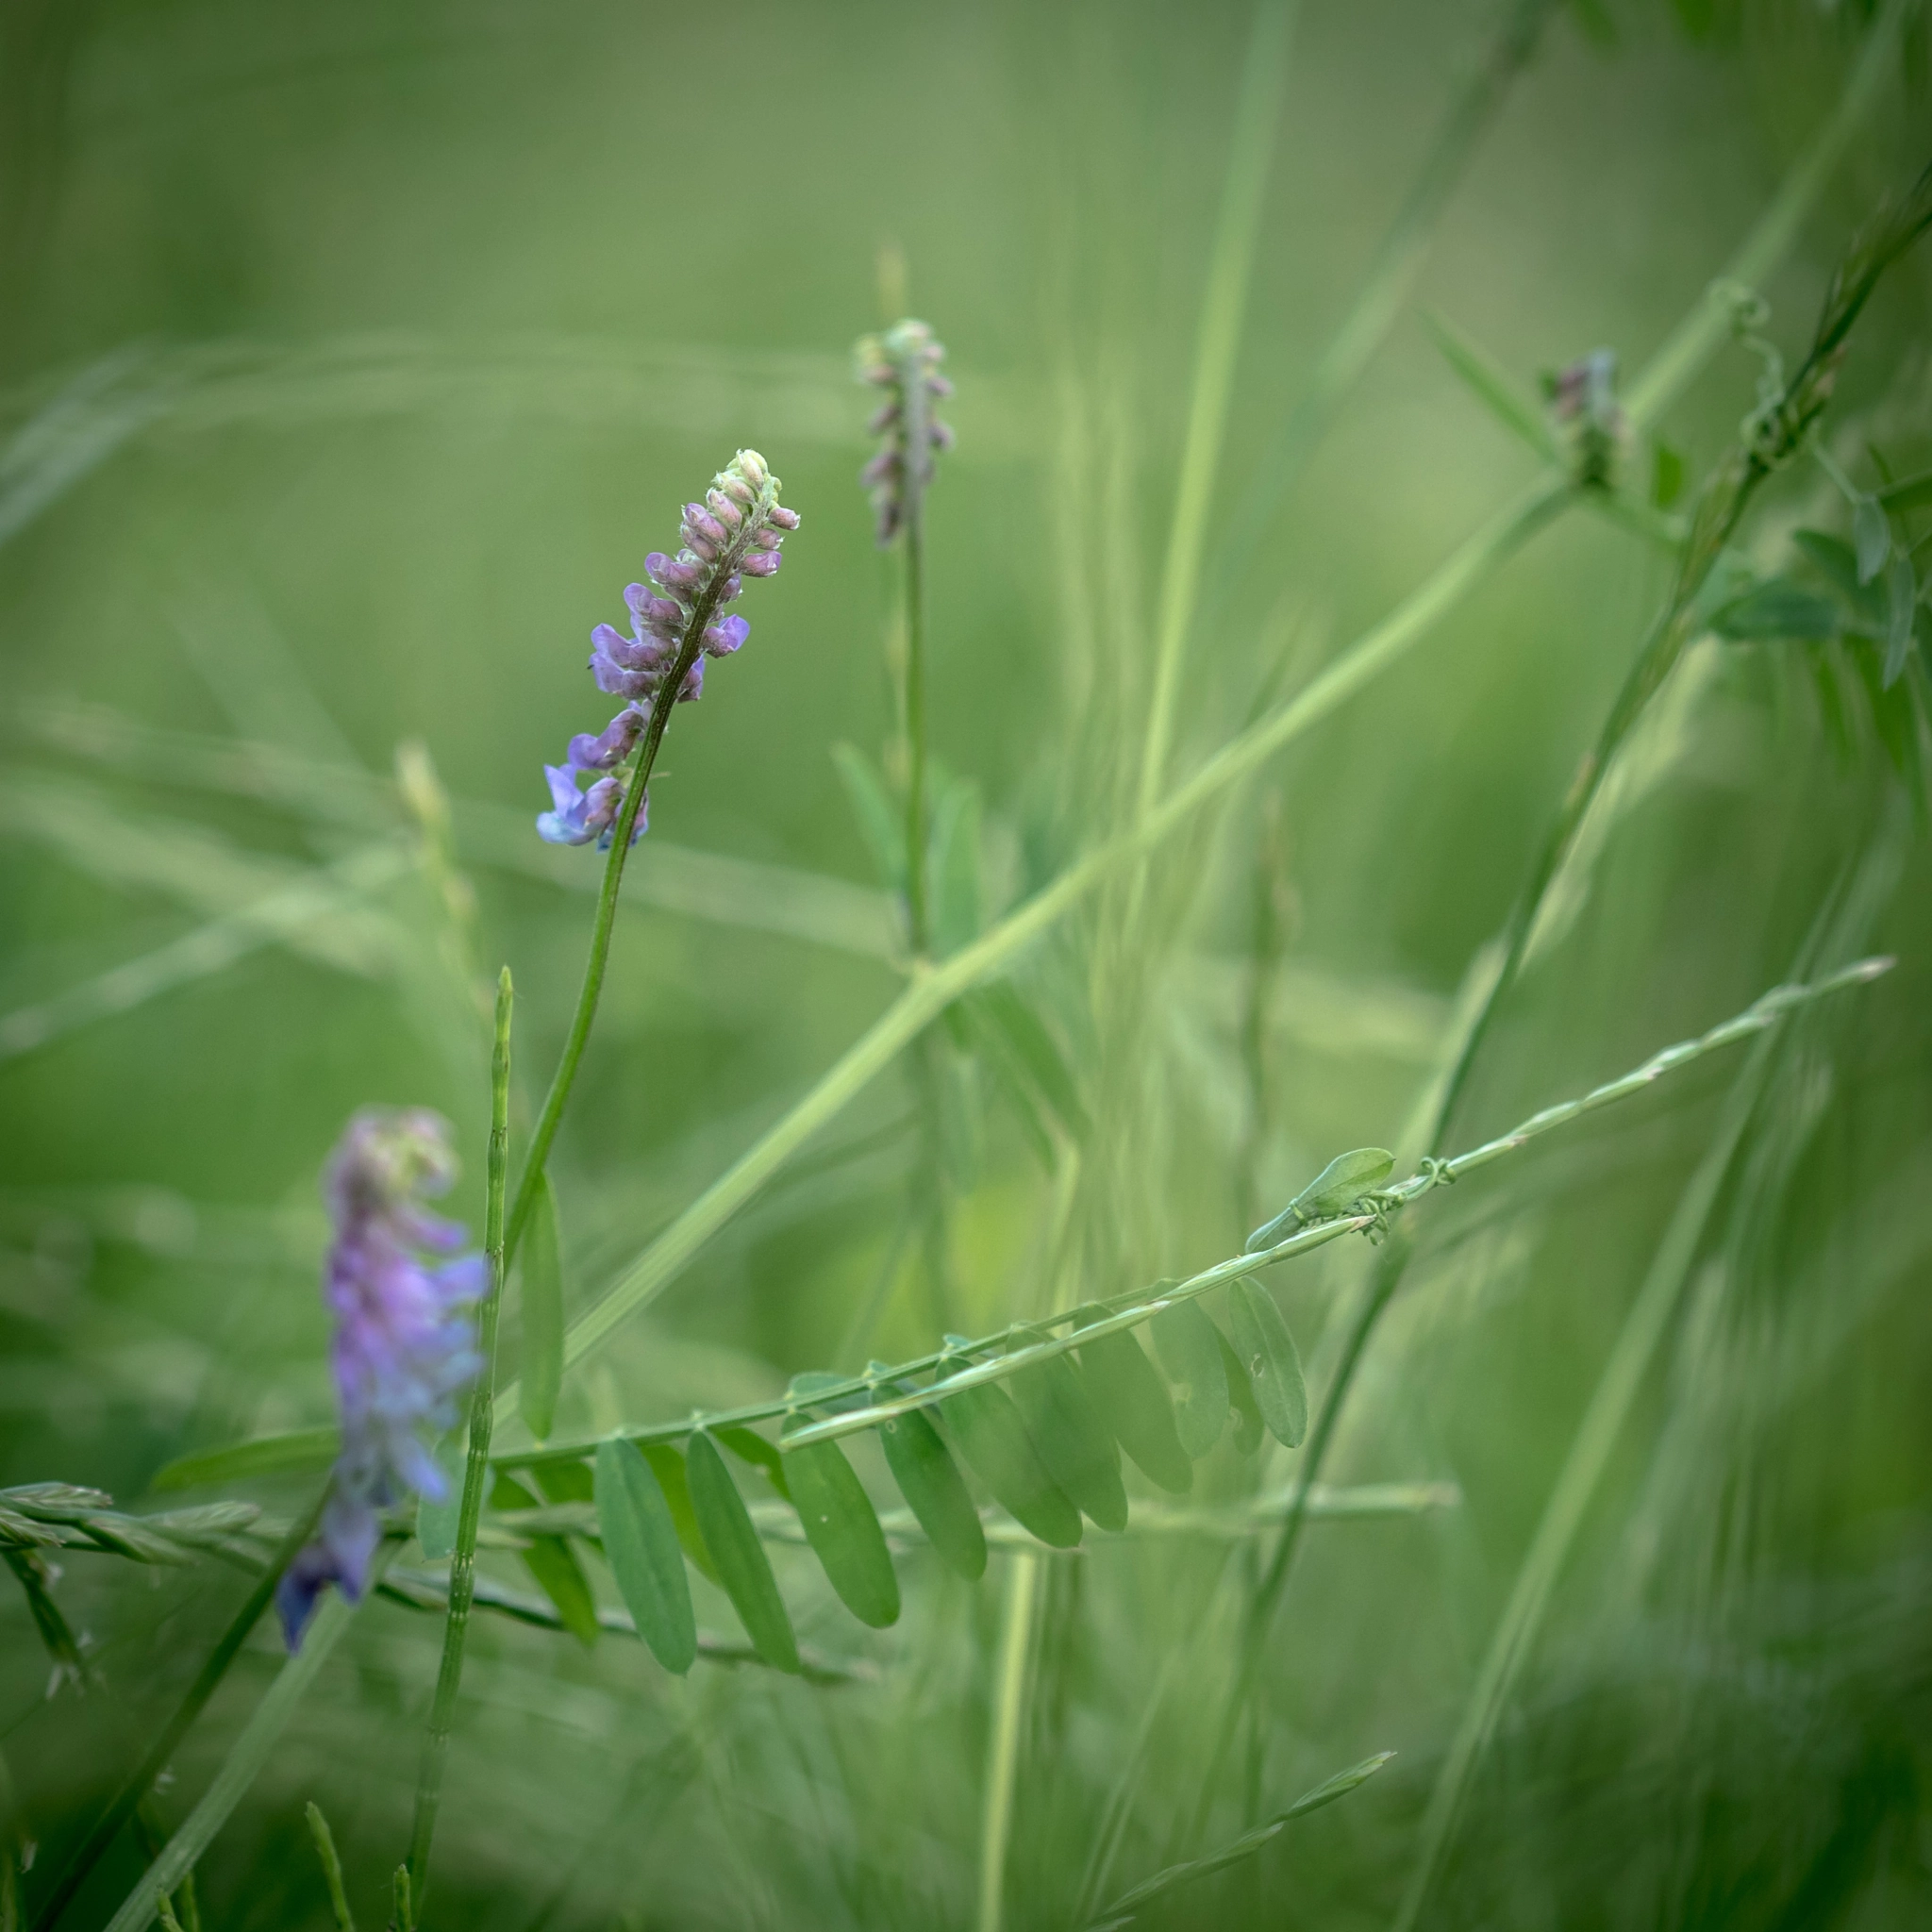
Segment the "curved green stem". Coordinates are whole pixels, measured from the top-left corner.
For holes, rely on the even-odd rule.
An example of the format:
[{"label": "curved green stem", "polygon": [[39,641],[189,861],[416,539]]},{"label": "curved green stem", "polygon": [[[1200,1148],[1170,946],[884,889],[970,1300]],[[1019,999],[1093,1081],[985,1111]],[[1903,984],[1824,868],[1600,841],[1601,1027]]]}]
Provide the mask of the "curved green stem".
[{"label": "curved green stem", "polygon": [[[427,1894],[428,1864],[462,1669],[468,1622],[475,1594],[476,1540],[490,1460],[497,1330],[508,1264],[505,1207],[508,1166],[508,1107],[513,986],[508,966],[500,974],[495,1006],[486,1215],[486,1243],[491,1287],[479,1311],[477,1348],[483,1363],[471,1397],[467,1458],[451,1568],[444,1641],[419,1775],[408,1864],[410,1900],[417,1910]],[[412,1932],[406,1923],[397,1932]]]}]

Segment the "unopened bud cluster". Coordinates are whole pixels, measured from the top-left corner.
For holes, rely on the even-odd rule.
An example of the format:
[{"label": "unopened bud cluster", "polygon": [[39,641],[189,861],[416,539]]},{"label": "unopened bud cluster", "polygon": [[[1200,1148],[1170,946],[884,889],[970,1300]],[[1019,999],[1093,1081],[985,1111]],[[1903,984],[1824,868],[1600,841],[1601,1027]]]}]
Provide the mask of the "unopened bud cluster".
[{"label": "unopened bud cluster", "polygon": [[[799,527],[799,516],[777,503],[779,484],[757,451],[743,450],[714,479],[703,501],[685,504],[676,555],[652,551],[645,558],[645,582],[629,584],[624,594],[630,617],[628,635],[605,623],[594,627],[589,664],[600,691],[629,701],[599,734],[581,733],[571,739],[564,766],[544,766],[554,807],[536,820],[540,836],[553,844],[608,844],[624,802],[625,783],[614,773],[631,758],[669,682],[675,685],[670,702],[692,702],[702,694],[706,658],[732,656],[745,641],[750,628],[743,616],[716,614],[741,593],[744,577],[775,575],[785,535]],[[641,802],[632,841],[647,828],[647,800]],[[580,791],[579,776],[603,774]]]},{"label": "unopened bud cluster", "polygon": [[936,453],[953,447],[954,432],[932,414],[932,401],[952,396],[954,387],[937,370],[946,352],[927,324],[908,318],[881,335],[863,338],[856,349],[858,378],[890,391],[868,426],[870,433],[884,438],[884,445],[861,472],[860,480],[871,491],[879,544],[889,544],[906,520],[908,496],[932,482]]}]

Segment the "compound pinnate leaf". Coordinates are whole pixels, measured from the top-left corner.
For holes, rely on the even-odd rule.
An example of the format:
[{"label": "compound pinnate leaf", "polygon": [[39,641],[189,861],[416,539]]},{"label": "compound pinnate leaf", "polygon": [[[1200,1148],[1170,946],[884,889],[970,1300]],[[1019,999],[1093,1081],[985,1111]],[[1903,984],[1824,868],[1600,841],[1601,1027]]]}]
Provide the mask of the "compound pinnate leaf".
[{"label": "compound pinnate leaf", "polygon": [[[1098,1410],[1126,1454],[1158,1486],[1174,1493],[1187,1493],[1192,1486],[1192,1465],[1180,1441],[1167,1391],[1159,1375],[1131,1333],[1118,1331],[1082,1342],[1077,1354]],[[1082,1328],[1107,1318],[1107,1309],[1090,1306],[1076,1319]]]},{"label": "compound pinnate leaf", "polygon": [[1053,1547],[1071,1548],[1081,1542],[1082,1531],[1079,1511],[1055,1481],[1034,1447],[1017,1407],[1002,1388],[984,1384],[958,1391],[941,1405],[963,1457],[1002,1506],[1034,1536]]},{"label": "compound pinnate leaf", "polygon": [[1271,1433],[1287,1447],[1294,1448],[1304,1440],[1307,1424],[1307,1398],[1301,1362],[1290,1330],[1272,1296],[1252,1282],[1241,1279],[1229,1287],[1229,1310],[1235,1354],[1247,1373],[1262,1420]]},{"label": "compound pinnate leaf", "polygon": [[641,1636],[663,1668],[678,1675],[688,1672],[696,1656],[696,1629],[689,1584],[677,1533],[661,1484],[641,1453],[630,1442],[610,1440],[598,1446],[594,1470],[594,1497],[605,1554],[620,1592]]},{"label": "compound pinnate leaf", "polygon": [[769,1560],[744,1504],[713,1441],[703,1433],[691,1437],[686,1465],[691,1504],[704,1542],[752,1643],[769,1665],[795,1674],[800,1669],[795,1637]]},{"label": "compound pinnate leaf", "polygon": [[984,1574],[987,1553],[983,1529],[970,1491],[929,1417],[914,1409],[884,1422],[877,1432],[893,1479],[936,1552],[948,1566],[971,1581]]},{"label": "compound pinnate leaf", "polygon": [[900,1591],[882,1529],[861,1481],[835,1442],[809,1443],[785,1452],[791,1498],[808,1540],[839,1597],[860,1622],[875,1629],[895,1624],[900,1612]]},{"label": "compound pinnate leaf", "polygon": [[520,1252],[524,1352],[524,1365],[519,1387],[520,1415],[539,1442],[547,1439],[553,1425],[563,1369],[563,1317],[560,1243],[554,1193],[546,1172],[540,1176]]},{"label": "compound pinnate leaf", "polygon": [[1191,1458],[1198,1460],[1211,1451],[1226,1426],[1229,1404],[1225,1373],[1221,1360],[1221,1337],[1212,1321],[1196,1302],[1186,1301],[1160,1312],[1149,1324],[1158,1358],[1174,1389],[1175,1426],[1182,1447]]},{"label": "compound pinnate leaf", "polygon": [[1066,1494],[1098,1527],[1118,1533],[1127,1527],[1128,1504],[1120,1471],[1116,1444],[1075,1362],[1062,1354],[1013,1375],[1009,1388],[1032,1441],[1050,1475]]}]

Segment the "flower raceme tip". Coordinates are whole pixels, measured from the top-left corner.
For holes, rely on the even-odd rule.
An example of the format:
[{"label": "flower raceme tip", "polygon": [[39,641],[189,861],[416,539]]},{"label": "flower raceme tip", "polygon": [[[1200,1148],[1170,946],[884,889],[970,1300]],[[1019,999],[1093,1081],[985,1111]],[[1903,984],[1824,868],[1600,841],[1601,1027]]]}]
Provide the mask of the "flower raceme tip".
[{"label": "flower raceme tip", "polygon": [[908,498],[933,481],[936,453],[954,446],[954,431],[932,414],[931,403],[953,395],[953,384],[938,371],[946,351],[926,323],[906,318],[882,334],[861,338],[855,350],[858,377],[889,392],[868,425],[870,433],[884,439],[883,446],[860,473],[860,482],[871,491],[879,545],[889,544],[907,519]]},{"label": "flower raceme tip", "polygon": [[[563,765],[544,767],[553,808],[537,818],[537,832],[549,843],[608,845],[624,807],[625,784],[615,775],[597,776],[581,791],[577,781],[586,774],[613,773],[632,757],[671,685],[673,703],[693,702],[702,695],[707,659],[733,656],[749,638],[749,623],[740,614],[718,615],[720,608],[740,595],[745,576],[773,576],[779,569],[784,538],[800,525],[799,514],[778,504],[779,481],[756,451],[741,450],[713,480],[703,500],[683,506],[677,553],[651,552],[644,560],[644,580],[625,587],[628,632],[604,623],[593,628],[589,667],[600,691],[627,701],[600,734],[579,733],[570,741]],[[632,842],[647,828],[648,797],[641,800]]]},{"label": "flower raceme tip", "polygon": [[429,1211],[424,1202],[444,1193],[457,1176],[449,1123],[428,1109],[371,1108],[354,1115],[325,1169],[323,1192],[335,1232],[324,1274],[324,1297],[334,1323],[331,1359],[341,1411],[341,1443],[315,1538],[296,1557],[277,1589],[276,1601],[289,1648],[296,1649],[323,1588],[334,1582],[352,1602],[361,1597],[381,1531],[380,1510],[412,1493],[441,1501],[446,1485],[420,1433],[453,1426],[457,1398],[481,1368],[471,1309],[488,1291],[488,1263],[480,1252],[463,1253],[466,1229]]}]

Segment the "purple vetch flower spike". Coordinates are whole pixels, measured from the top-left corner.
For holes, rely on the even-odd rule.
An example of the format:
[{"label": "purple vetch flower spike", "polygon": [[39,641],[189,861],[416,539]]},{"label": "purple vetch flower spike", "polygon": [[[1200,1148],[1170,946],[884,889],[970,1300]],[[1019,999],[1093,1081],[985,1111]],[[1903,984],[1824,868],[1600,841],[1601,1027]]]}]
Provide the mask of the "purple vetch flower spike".
[{"label": "purple vetch flower spike", "polygon": [[[675,555],[654,550],[645,557],[643,580],[627,585],[623,596],[630,617],[630,636],[607,624],[594,627],[590,667],[600,689],[630,702],[599,734],[578,733],[571,739],[563,766],[544,766],[553,808],[537,818],[538,834],[551,843],[608,845],[626,796],[627,780],[611,774],[579,790],[579,780],[590,772],[615,774],[640,752],[645,776],[664,724],[655,710],[668,686],[676,704],[702,696],[706,658],[732,656],[746,642],[750,625],[741,616],[719,614],[741,591],[744,576],[773,576],[780,566],[784,539],[800,526],[798,513],[778,504],[779,483],[758,452],[741,450],[699,500],[680,507],[680,547]],[[648,801],[641,796],[634,838],[644,831]]]},{"label": "purple vetch flower spike", "polygon": [[369,1108],[352,1118],[325,1172],[324,1195],[336,1233],[325,1268],[324,1298],[336,1324],[330,1357],[341,1413],[341,1445],[315,1537],[297,1556],[276,1590],[277,1606],[289,1648],[296,1649],[323,1588],[333,1582],[351,1601],[360,1599],[382,1531],[380,1511],[414,1493],[441,1501],[445,1481],[423,1443],[421,1431],[447,1429],[456,1420],[456,1400],[481,1369],[471,1309],[489,1288],[486,1257],[472,1252],[432,1265],[421,1251],[449,1255],[466,1240],[462,1227],[428,1213],[422,1197],[444,1193],[457,1173],[448,1123],[427,1109]]},{"label": "purple vetch flower spike", "polygon": [[1631,441],[1630,425],[1616,394],[1618,362],[1614,350],[1600,347],[1543,379],[1543,390],[1550,415],[1564,444],[1573,479],[1583,487],[1608,488],[1614,485]]},{"label": "purple vetch flower spike", "polygon": [[858,379],[888,390],[890,393],[869,424],[869,433],[885,438],[884,446],[860,472],[860,482],[870,491],[877,522],[877,541],[888,545],[908,520],[909,501],[934,479],[934,452],[953,448],[954,432],[932,414],[932,403],[954,393],[952,384],[937,371],[946,352],[927,324],[908,318],[879,336],[864,338],[858,345],[855,361]]}]

